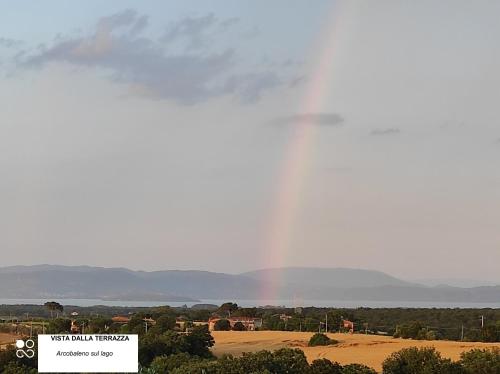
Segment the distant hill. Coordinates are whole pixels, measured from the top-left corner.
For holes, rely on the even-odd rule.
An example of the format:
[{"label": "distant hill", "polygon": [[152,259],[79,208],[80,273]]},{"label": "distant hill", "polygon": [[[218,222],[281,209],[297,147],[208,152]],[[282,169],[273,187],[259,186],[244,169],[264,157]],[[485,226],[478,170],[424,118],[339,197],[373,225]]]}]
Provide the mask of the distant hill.
[{"label": "distant hill", "polygon": [[468,288],[486,286],[495,286],[500,285],[500,281],[490,281],[473,279],[461,278],[430,278],[426,279],[421,279],[415,280],[415,282],[429,287],[440,286],[442,287],[445,286]]},{"label": "distant hill", "polygon": [[191,270],[187,271],[171,270],[147,272],[118,268],[108,268],[81,266],[38,265],[36,266],[17,266],[0,268],[0,297],[17,299],[26,298],[63,299],[76,298],[111,300],[155,301],[172,302],[177,301],[186,302],[204,299],[227,300],[236,300],[240,299],[257,300],[264,290],[276,286],[276,297],[282,299],[291,299],[297,296],[304,300],[427,301],[456,302],[498,302],[500,298],[500,286],[467,288],[451,287],[429,287],[407,282],[378,271],[340,268],[289,268],[260,270],[236,275],[230,274]]},{"label": "distant hill", "polygon": [[379,271],[344,268],[318,268],[296,267],[290,267],[286,268],[277,268],[258,270],[244,273],[240,275],[267,282],[282,282],[286,284],[292,284],[323,287],[344,288],[370,287],[391,286],[416,286],[418,285],[401,280]]}]

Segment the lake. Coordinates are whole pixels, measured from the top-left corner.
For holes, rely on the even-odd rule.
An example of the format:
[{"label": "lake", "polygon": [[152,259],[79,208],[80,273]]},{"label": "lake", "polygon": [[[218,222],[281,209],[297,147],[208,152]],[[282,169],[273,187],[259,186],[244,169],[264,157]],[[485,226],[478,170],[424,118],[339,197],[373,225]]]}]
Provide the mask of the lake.
[{"label": "lake", "polygon": [[220,305],[225,302],[236,302],[239,306],[246,307],[255,307],[269,305],[291,307],[302,307],[313,306],[318,307],[351,308],[365,307],[374,308],[496,308],[500,308],[500,302],[494,303],[474,303],[452,302],[440,302],[400,301],[356,301],[314,300],[302,300],[300,304],[293,300],[237,300],[205,299],[198,302],[177,302],[155,301],[127,301],[111,300],[87,299],[0,299],[0,304],[12,305],[19,304],[34,304],[41,305],[48,301],[55,301],[65,305],[79,306],[83,307],[96,305],[113,306],[147,307],[163,305],[168,305],[174,307],[179,307],[185,305],[189,307],[195,304],[211,304]]}]

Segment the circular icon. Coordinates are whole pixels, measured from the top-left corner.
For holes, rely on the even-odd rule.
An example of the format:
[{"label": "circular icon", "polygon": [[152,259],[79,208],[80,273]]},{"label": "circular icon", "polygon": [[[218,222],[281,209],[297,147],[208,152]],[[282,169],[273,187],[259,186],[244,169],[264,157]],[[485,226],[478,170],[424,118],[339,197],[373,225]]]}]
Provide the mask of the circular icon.
[{"label": "circular icon", "polygon": [[16,346],[19,350],[20,349],[24,348],[25,344],[23,340],[16,340]]},{"label": "circular icon", "polygon": [[30,349],[32,349],[35,345],[35,344],[34,340],[30,339],[26,341],[25,346]]}]

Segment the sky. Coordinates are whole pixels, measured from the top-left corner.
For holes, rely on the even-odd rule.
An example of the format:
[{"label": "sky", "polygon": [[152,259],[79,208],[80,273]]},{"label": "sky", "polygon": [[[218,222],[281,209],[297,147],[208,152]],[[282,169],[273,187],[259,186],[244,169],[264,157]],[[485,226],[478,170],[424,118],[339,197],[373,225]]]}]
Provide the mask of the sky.
[{"label": "sky", "polygon": [[80,264],[148,270],[171,269],[197,269],[233,273],[268,267],[291,266],[349,267],[380,270],[402,278],[465,278],[500,281],[500,112],[498,108],[500,93],[500,3],[489,1],[315,1],[313,5],[307,1],[96,1],[0,1],[0,231],[1,265]]}]

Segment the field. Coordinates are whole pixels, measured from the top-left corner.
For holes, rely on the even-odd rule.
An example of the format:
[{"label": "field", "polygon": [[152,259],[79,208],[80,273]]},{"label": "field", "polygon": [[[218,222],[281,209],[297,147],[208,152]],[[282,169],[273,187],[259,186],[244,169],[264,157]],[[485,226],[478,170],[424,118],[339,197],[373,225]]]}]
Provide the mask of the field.
[{"label": "field", "polygon": [[0,348],[3,348],[5,345],[10,344],[16,342],[14,341],[20,337],[17,335],[5,333],[0,333]]},{"label": "field", "polygon": [[231,331],[211,332],[215,340],[215,345],[211,350],[218,356],[225,354],[239,355],[243,352],[253,352],[265,349],[273,350],[285,347],[303,349],[309,361],[319,358],[327,358],[342,364],[355,363],[362,363],[380,371],[383,360],[392,353],[403,348],[414,346],[420,347],[427,346],[434,346],[445,358],[458,359],[461,352],[475,348],[500,347],[500,343],[478,343],[443,341],[423,341],[403,339],[395,339],[391,337],[355,334],[327,334],[332,338],[339,341],[339,345],[324,347],[307,347],[307,342],[313,333],[270,331],[242,332]]}]

